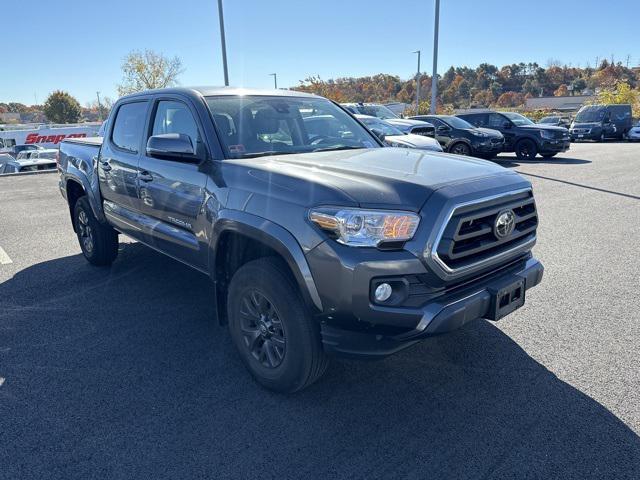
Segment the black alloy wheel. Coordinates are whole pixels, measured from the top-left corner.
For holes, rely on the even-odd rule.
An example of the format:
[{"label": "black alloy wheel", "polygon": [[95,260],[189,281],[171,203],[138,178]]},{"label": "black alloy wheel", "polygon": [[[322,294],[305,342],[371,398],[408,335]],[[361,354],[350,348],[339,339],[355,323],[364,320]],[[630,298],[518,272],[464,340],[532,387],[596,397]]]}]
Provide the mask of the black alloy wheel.
[{"label": "black alloy wheel", "polygon": [[466,156],[470,155],[471,151],[470,147],[466,144],[462,142],[457,142],[459,143],[454,144],[452,148],[451,149],[451,153],[459,155],[463,155]]},{"label": "black alloy wheel", "polygon": [[276,309],[265,293],[254,288],[245,292],[241,300],[240,315],[240,326],[243,337],[243,344],[253,358],[265,367],[270,368],[277,368],[282,362],[286,353],[286,336],[284,326]]},{"label": "black alloy wheel", "polygon": [[537,149],[536,145],[532,140],[528,139],[522,139],[516,146],[516,155],[518,159],[523,160],[534,160],[537,154]]}]

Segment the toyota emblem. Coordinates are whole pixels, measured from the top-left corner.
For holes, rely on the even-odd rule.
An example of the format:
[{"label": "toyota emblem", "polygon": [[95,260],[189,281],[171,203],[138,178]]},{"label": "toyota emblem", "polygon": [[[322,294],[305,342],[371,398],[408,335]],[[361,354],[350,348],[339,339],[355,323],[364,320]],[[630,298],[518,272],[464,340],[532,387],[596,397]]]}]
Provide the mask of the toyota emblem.
[{"label": "toyota emblem", "polygon": [[509,236],[514,231],[515,225],[515,213],[511,210],[506,210],[499,213],[496,218],[494,226],[494,234],[498,239],[502,239]]}]

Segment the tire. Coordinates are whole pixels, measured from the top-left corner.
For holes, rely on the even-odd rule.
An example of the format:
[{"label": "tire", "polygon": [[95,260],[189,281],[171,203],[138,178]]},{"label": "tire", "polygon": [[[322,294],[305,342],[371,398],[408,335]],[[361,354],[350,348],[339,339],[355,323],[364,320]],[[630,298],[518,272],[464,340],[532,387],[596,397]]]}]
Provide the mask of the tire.
[{"label": "tire", "polygon": [[468,156],[472,153],[470,148],[466,143],[462,142],[455,142],[449,149],[449,153],[460,155]]},{"label": "tire", "polygon": [[537,154],[537,147],[534,141],[529,139],[523,139],[516,144],[515,149],[516,157],[520,160],[534,160]]},{"label": "tire", "polygon": [[315,323],[303,301],[296,285],[287,273],[287,266],[275,257],[266,257],[246,263],[234,274],[229,286],[227,306],[230,334],[243,362],[256,381],[269,390],[285,393],[291,393],[304,389],[320,378],[327,369],[328,359],[322,348],[319,326]]},{"label": "tire", "polygon": [[86,196],[83,196],[77,200],[74,210],[74,223],[76,230],[79,243],[83,254],[87,261],[93,265],[102,266],[110,265],[116,259],[118,252],[118,233],[112,228],[105,224],[101,224],[95,217]]},{"label": "tire", "polygon": [[542,154],[542,157],[546,159],[549,159],[554,157],[558,154],[556,153],[550,153],[546,154]]}]

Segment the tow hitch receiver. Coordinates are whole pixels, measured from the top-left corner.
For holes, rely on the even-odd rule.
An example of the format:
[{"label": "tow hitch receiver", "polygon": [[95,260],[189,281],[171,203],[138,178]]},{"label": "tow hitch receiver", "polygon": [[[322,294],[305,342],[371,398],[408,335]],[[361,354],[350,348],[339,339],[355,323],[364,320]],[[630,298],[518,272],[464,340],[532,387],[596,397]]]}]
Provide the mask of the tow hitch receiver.
[{"label": "tow hitch receiver", "polygon": [[523,278],[514,276],[509,278],[498,281],[489,286],[488,290],[491,295],[491,304],[487,314],[487,319],[492,320],[498,320],[514,311],[524,305],[525,299],[525,279]]}]

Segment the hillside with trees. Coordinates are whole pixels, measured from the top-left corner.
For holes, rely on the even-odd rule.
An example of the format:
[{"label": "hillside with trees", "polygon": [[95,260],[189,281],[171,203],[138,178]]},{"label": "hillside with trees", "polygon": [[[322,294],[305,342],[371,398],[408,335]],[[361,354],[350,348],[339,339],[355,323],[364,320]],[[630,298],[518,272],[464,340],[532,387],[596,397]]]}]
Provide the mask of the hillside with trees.
[{"label": "hillside with trees", "polygon": [[[519,63],[498,67],[484,62],[476,68],[462,67],[450,67],[438,80],[438,110],[446,112],[461,108],[485,107],[514,108],[521,107],[529,97],[595,94],[607,91],[614,92],[622,85],[626,85],[634,94],[640,85],[640,68],[628,68],[621,63],[613,64],[604,59],[597,68],[582,68],[552,64],[545,69],[536,63]],[[386,74],[379,74],[367,77],[330,79],[325,81],[316,76],[305,79],[295,90],[319,94],[339,102],[399,102],[415,104],[416,79],[402,80],[397,76]],[[431,77],[423,73],[420,80],[420,113],[428,111],[431,97]]]}]

